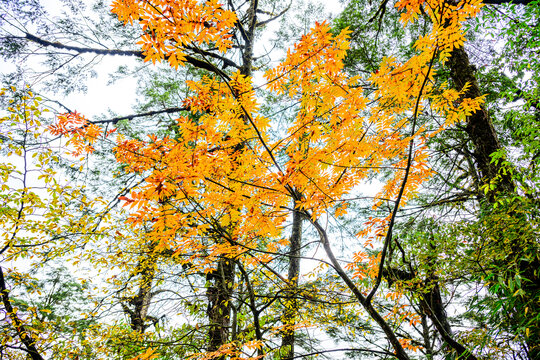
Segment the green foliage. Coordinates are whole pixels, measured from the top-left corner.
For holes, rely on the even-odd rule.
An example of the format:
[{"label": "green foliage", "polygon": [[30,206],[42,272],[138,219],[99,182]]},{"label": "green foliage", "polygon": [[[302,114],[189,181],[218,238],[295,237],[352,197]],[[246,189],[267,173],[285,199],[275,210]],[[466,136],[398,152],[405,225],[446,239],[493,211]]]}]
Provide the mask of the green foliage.
[{"label": "green foliage", "polygon": [[[499,199],[497,208],[492,208],[482,216],[475,230],[477,237],[475,243],[477,251],[473,254],[478,260],[479,268],[477,274],[487,286],[489,293],[487,297],[479,302],[480,306],[485,306],[489,309],[488,318],[489,323],[495,325],[494,332],[512,334],[514,341],[538,345],[540,324],[540,267],[539,216],[537,203],[527,198],[517,197]],[[529,349],[532,354],[534,349]]]},{"label": "green foliage", "polygon": [[[12,304],[16,309],[19,316],[23,315],[27,326],[31,327],[33,331],[38,333],[41,338],[48,338],[48,347],[42,350],[51,354],[50,359],[62,359],[69,355],[78,353],[88,359],[93,357],[90,347],[85,346],[85,340],[91,327],[96,324],[95,319],[84,315],[93,305],[88,295],[89,290],[88,285],[73,278],[65,267],[39,269],[33,278],[27,278],[24,274],[12,272],[6,277],[6,281],[18,290],[10,294]],[[9,333],[9,325],[4,329],[0,331],[4,333]]]}]

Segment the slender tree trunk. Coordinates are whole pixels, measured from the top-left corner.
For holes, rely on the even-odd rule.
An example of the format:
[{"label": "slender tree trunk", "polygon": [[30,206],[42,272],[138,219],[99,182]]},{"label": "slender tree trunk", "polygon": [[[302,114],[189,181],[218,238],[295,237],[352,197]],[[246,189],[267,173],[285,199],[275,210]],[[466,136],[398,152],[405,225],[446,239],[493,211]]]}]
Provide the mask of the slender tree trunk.
[{"label": "slender tree trunk", "polygon": [[[213,272],[208,274],[207,278],[211,283],[207,290],[207,295],[209,303],[208,306],[209,330],[208,351],[216,351],[222,345],[228,342],[231,325],[232,297],[234,285],[235,264],[231,259],[223,257],[218,260],[217,269]],[[224,359],[224,356],[216,359]]]},{"label": "slender tree trunk", "polygon": [[44,360],[43,358],[35,346],[35,337],[19,318],[16,312],[13,308],[9,296],[9,291],[6,285],[2,268],[0,266],[0,297],[5,310],[4,315],[9,317],[11,320],[13,328],[14,327],[19,338],[23,344],[29,358],[33,360]]},{"label": "slender tree trunk", "polygon": [[293,360],[295,351],[295,332],[292,328],[296,323],[296,314],[298,313],[297,292],[299,280],[300,268],[300,253],[302,234],[302,216],[300,212],[295,209],[293,213],[292,233],[290,239],[288,258],[289,262],[288,277],[288,287],[285,294],[285,307],[282,319],[283,324],[288,327],[284,331],[282,337],[281,351],[283,360]]},{"label": "slender tree trunk", "polygon": [[[478,360],[465,346],[454,339],[450,324],[446,313],[440,290],[438,279],[434,274],[430,274],[421,286],[422,293],[418,294],[419,298],[420,312],[425,322],[425,315],[431,320],[441,337],[460,357],[460,359],[469,360]],[[406,271],[389,267],[383,270],[383,274],[390,284],[396,281],[410,281],[416,278],[416,274]],[[423,324],[424,330],[424,339],[428,334],[426,331],[427,324]],[[434,263],[430,268],[434,268]],[[415,293],[414,289],[411,293]]]},{"label": "slender tree trunk", "polygon": [[421,314],[422,336],[423,336],[424,346],[425,350],[426,360],[433,360],[434,356],[434,350],[433,352],[432,342],[430,334],[430,330],[428,324],[426,314],[422,313]]},{"label": "slender tree trunk", "polygon": [[454,339],[453,334],[445,309],[440,290],[439,283],[435,275],[430,274],[423,287],[430,290],[426,293],[421,295],[420,302],[421,311],[426,314],[434,325],[444,342],[459,355],[459,358],[465,360],[478,360],[465,346]]},{"label": "slender tree trunk", "polygon": [[[208,274],[207,278],[211,283],[207,290],[208,304],[209,334],[208,351],[216,351],[220,346],[229,342],[229,334],[231,331],[231,326],[232,298],[235,280],[235,264],[233,260],[225,257],[221,257],[218,262],[216,271]],[[245,15],[245,20],[240,21],[236,24],[244,44],[240,47],[242,54],[242,66],[240,66],[240,74],[247,76],[252,76],[254,54],[253,56],[253,42],[255,38],[256,25],[257,21],[258,0],[250,0],[248,9]],[[238,154],[242,152],[245,144],[240,142],[235,149]],[[225,359],[225,355],[216,359]]]}]

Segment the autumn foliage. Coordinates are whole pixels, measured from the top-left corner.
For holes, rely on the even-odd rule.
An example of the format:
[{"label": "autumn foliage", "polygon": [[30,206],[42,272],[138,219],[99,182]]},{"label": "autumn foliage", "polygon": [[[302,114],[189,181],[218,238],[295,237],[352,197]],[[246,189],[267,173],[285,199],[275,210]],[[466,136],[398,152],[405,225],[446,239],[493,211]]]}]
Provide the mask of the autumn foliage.
[{"label": "autumn foliage", "polygon": [[[429,108],[445,120],[443,127],[454,124],[478,109],[482,99],[459,100],[464,94],[434,82],[435,62],[444,63],[453,49],[464,44],[461,22],[479,13],[480,2],[468,2],[455,6],[445,1],[401,2],[395,5],[404,10],[402,21],[405,25],[419,16],[421,7],[426,9],[433,25],[431,33],[417,40],[415,55],[403,64],[392,58],[385,58],[378,71],[366,80],[377,90],[369,94],[364,89],[360,77],[348,75],[342,68],[348,46],[348,30],[334,36],[327,23],[317,24],[289,51],[283,62],[265,73],[265,86],[268,91],[297,100],[296,114],[278,138],[268,133],[272,120],[259,113],[259,103],[250,79],[240,71],[203,77],[200,81],[186,83],[192,94],[183,101],[192,114],[177,118],[178,136],[159,138],[153,135],[144,141],[127,139],[119,134],[115,151],[118,161],[126,165],[125,171],[146,174],[145,182],[123,199],[132,212],[128,221],[129,226],[136,227],[151,221],[153,229],[146,235],[161,248],[174,250],[174,254],[191,254],[182,261],[210,273],[220,257],[232,259],[250,267],[258,267],[275,259],[271,254],[288,245],[282,230],[293,206],[313,224],[333,214],[339,217],[347,212],[347,199],[367,177],[385,167],[392,169],[393,173],[375,199],[374,209],[382,207],[388,198],[396,202],[386,217],[372,219],[357,232],[366,247],[380,246],[388,237],[397,209],[414,196],[422,182],[429,178],[430,170],[426,165],[426,140],[443,128],[428,128],[419,122],[418,115]],[[148,61],[166,61],[175,68],[185,62],[183,47],[212,43],[225,53],[231,45],[231,29],[237,20],[234,12],[224,10],[216,2],[158,1],[115,1],[112,9],[125,24],[139,23],[144,33],[139,43]],[[366,251],[359,248],[355,260],[348,267],[355,277],[377,279],[379,255],[360,256]],[[216,240],[209,244],[200,241],[209,234]],[[410,347],[406,340],[400,340],[401,347]],[[262,256],[250,249],[266,252]]]},{"label": "autumn foliage", "polygon": [[[78,113],[61,114],[49,129],[51,135],[68,137],[72,155],[91,157],[96,141],[115,141],[114,155],[124,174],[140,175],[144,180],[117,197],[129,215],[123,226],[136,234],[132,239],[151,249],[151,257],[167,253],[189,273],[213,275],[219,262],[225,259],[244,269],[256,269],[275,279],[279,271],[272,268],[289,246],[286,226],[293,211],[297,211],[316,233],[340,279],[339,291],[350,293],[388,337],[396,358],[405,359],[418,348],[407,339],[393,333],[387,323],[417,325],[421,320],[411,307],[400,303],[403,292],[380,291],[381,267],[399,208],[415,197],[433,173],[427,164],[429,139],[480,109],[483,99],[463,98],[467,88],[457,90],[435,80],[436,69],[445,64],[452,50],[464,44],[463,22],[477,15],[481,7],[480,1],[472,0],[453,4],[445,0],[403,1],[397,3],[403,25],[413,23],[423,12],[431,21],[431,32],[415,41],[413,56],[403,63],[390,56],[383,59],[377,71],[367,76],[352,76],[345,70],[343,61],[349,47],[350,29],[334,35],[328,23],[318,23],[289,50],[280,64],[265,71],[263,86],[254,87],[251,70],[209,71],[199,79],[186,81],[188,92],[182,105],[187,111],[173,121],[174,134],[163,136],[153,134],[144,139],[133,138],[114,130],[105,131]],[[225,55],[233,51],[233,32],[239,21],[236,13],[215,1],[167,0],[115,0],[111,9],[125,25],[140,27],[142,35],[137,43],[149,63],[165,62],[175,69],[186,65],[186,50],[213,46]],[[361,187],[375,176],[385,182],[371,204],[374,215],[356,229],[353,253],[343,271],[331,253],[332,236],[323,225],[327,218],[345,216]],[[223,344],[212,352],[193,352],[193,358],[219,358],[225,354],[232,359],[258,358],[273,351],[262,338],[247,336],[235,342]],[[294,102],[294,115],[277,131],[271,131],[276,121],[261,109],[260,90]],[[396,306],[377,312],[371,304],[373,297],[392,300]],[[441,121],[438,127],[422,121],[419,115],[428,111]],[[136,359],[149,359],[159,356],[149,347]],[[276,323],[273,336],[286,331]],[[314,325],[297,321],[290,328]],[[251,355],[241,354],[245,349],[252,349]],[[149,268],[157,267],[152,257]]]},{"label": "autumn foliage", "polygon": [[[434,24],[431,33],[416,41],[417,54],[404,64],[386,57],[377,73],[369,77],[370,84],[378,90],[367,96],[358,77],[350,77],[342,68],[348,46],[346,30],[334,37],[327,24],[318,24],[291,49],[282,63],[265,73],[265,87],[278,95],[284,94],[299,102],[296,115],[281,138],[270,137],[268,130],[272,120],[258,113],[258,101],[250,79],[237,71],[227,76],[206,76],[200,81],[187,83],[193,94],[183,102],[193,114],[178,118],[179,136],[175,139],[151,137],[146,141],[130,140],[120,136],[115,150],[118,160],[127,165],[127,171],[140,172],[150,171],[144,185],[133,191],[126,205],[134,209],[129,222],[134,226],[150,220],[154,222],[152,236],[163,246],[172,246],[180,253],[199,248],[198,237],[214,228],[226,239],[226,244],[217,245],[210,253],[216,256],[225,254],[233,258],[256,246],[257,238],[279,239],[292,201],[312,222],[334,211],[338,216],[346,212],[346,197],[372,173],[385,166],[396,169],[375,201],[374,207],[382,206],[383,199],[398,199],[398,206],[413,197],[420,184],[431,175],[426,165],[425,140],[442,129],[427,129],[417,122],[418,114],[429,106],[451,125],[478,109],[481,99],[459,101],[461,94],[452,88],[434,86],[434,60],[444,61],[452,49],[463,44],[462,21],[479,13],[480,4],[476,2],[453,6],[444,1],[411,2],[401,1],[396,6],[405,10],[401,19],[405,25],[419,15],[421,6],[425,7]],[[168,61],[173,68],[182,63],[182,47],[213,41],[224,52],[230,45],[228,33],[236,20],[233,12],[223,10],[215,2],[115,1],[113,10],[127,25],[139,21],[145,33],[139,41],[148,61]],[[385,219],[374,219],[358,233],[370,245],[374,238],[384,239],[391,214]],[[212,265],[212,258],[206,256],[204,261]],[[249,261],[262,261],[256,256]]]}]

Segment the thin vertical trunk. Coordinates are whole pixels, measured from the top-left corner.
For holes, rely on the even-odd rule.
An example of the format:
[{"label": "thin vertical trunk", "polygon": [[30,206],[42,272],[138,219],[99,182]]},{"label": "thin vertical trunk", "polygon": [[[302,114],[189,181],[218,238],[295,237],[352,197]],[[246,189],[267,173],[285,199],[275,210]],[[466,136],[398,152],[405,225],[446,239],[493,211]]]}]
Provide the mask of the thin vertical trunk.
[{"label": "thin vertical trunk", "polygon": [[[469,360],[477,360],[477,358],[463,345],[454,339],[449,321],[446,313],[439,286],[438,280],[435,274],[430,274],[423,282],[420,293],[415,293],[419,296],[420,314],[424,323],[426,315],[431,321],[444,341],[460,356],[460,359]],[[396,281],[411,281],[416,278],[416,274],[407,271],[389,267],[383,270],[383,275],[391,285]],[[427,324],[423,324],[424,331],[423,335],[425,339],[428,337],[427,328]],[[414,294],[415,290],[410,293]],[[434,268],[434,264],[430,267]]]},{"label": "thin vertical trunk", "polygon": [[[216,351],[222,345],[228,342],[231,325],[232,298],[234,283],[235,263],[230,259],[225,257],[221,257],[218,262],[217,269],[206,276],[211,283],[207,290],[208,303],[209,333],[208,351]],[[226,359],[223,356],[216,359]]]},{"label": "thin vertical trunk", "polygon": [[285,308],[282,318],[282,322],[286,327],[282,335],[281,351],[283,360],[291,360],[294,358],[295,346],[295,332],[293,328],[296,323],[296,314],[298,313],[297,292],[300,270],[300,253],[302,233],[302,216],[300,212],[295,209],[293,213],[292,233],[290,238],[290,242],[288,256],[289,265],[287,282],[288,280],[287,289],[285,293]]},{"label": "thin vertical trunk", "polygon": [[5,310],[4,315],[10,317],[13,327],[14,327],[19,338],[24,345],[24,347],[28,354],[28,357],[34,360],[44,360],[43,358],[35,346],[35,340],[36,338],[33,334],[18,317],[16,312],[13,308],[9,296],[9,291],[6,285],[2,268],[0,266],[0,297]]},{"label": "thin vertical trunk", "polygon": [[424,281],[423,294],[420,294],[420,306],[422,313],[428,316],[443,339],[446,343],[460,354],[469,354],[466,348],[453,339],[453,332],[447,316],[440,289],[438,276],[434,272],[437,267],[437,260],[438,254],[436,251],[435,240],[432,235],[428,248],[426,266],[427,264],[428,273]]},{"label": "thin vertical trunk", "polygon": [[428,324],[426,314],[422,313],[421,315],[422,335],[423,336],[426,359],[429,360],[433,360],[434,356],[434,350],[433,352],[432,342],[431,338]]},{"label": "thin vertical trunk", "polygon": [[[218,260],[217,269],[206,276],[210,284],[207,290],[209,328],[208,351],[216,351],[222,345],[230,342],[231,324],[232,319],[231,314],[233,309],[232,298],[235,280],[235,265],[234,260],[226,257],[222,257]],[[253,68],[253,43],[255,36],[256,26],[257,20],[258,0],[250,0],[248,9],[245,15],[245,20],[239,21],[236,26],[244,43],[239,46],[242,53],[242,65],[240,68],[240,74],[251,77]],[[240,155],[246,145],[242,142],[235,146],[235,152]],[[221,360],[226,358],[224,355],[215,359]],[[248,123],[247,115],[244,122]]]},{"label": "thin vertical trunk", "polygon": [[434,274],[430,274],[424,283],[424,291],[428,289],[427,293],[422,294],[420,298],[420,305],[422,312],[428,316],[445,343],[458,354],[459,358],[465,360],[477,360],[477,358],[462,344],[455,340],[445,309],[440,290],[438,279]]}]

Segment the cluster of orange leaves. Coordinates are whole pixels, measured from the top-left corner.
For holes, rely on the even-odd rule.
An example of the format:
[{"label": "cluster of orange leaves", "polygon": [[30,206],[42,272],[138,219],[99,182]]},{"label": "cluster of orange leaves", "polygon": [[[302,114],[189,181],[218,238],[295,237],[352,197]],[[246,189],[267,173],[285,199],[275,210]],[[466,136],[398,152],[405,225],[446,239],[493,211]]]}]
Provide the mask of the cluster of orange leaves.
[{"label": "cluster of orange leaves", "polygon": [[[82,115],[76,112],[71,112],[58,115],[57,118],[57,122],[49,127],[49,130],[52,135],[57,135],[68,136],[69,139],[67,145],[74,147],[74,151],[70,152],[74,156],[79,156],[85,154],[91,153],[95,150],[93,145],[103,134],[103,130],[98,125],[92,124]],[[108,136],[117,129],[113,129],[106,132],[104,136]]]},{"label": "cluster of orange leaves", "polygon": [[[432,174],[427,165],[426,139],[443,128],[428,133],[422,126],[410,134],[406,133],[413,119],[429,103],[418,98],[429,99],[433,109],[446,118],[446,125],[456,122],[477,109],[481,100],[457,101],[462,94],[447,88],[434,88],[432,60],[436,54],[444,61],[453,47],[462,45],[461,21],[478,13],[479,4],[474,0],[459,6],[451,6],[442,0],[412,1],[404,0],[395,5],[406,10],[401,18],[404,23],[414,20],[423,5],[434,23],[432,32],[416,42],[417,54],[403,64],[392,58],[385,58],[378,71],[369,79],[377,90],[370,99],[365,95],[357,77],[351,77],[343,71],[343,60],[348,49],[347,30],[336,36],[332,35],[327,24],[318,24],[291,49],[282,63],[265,74],[268,91],[286,95],[299,102],[299,110],[285,137],[277,140],[268,138],[267,130],[271,120],[257,113],[258,106],[251,80],[236,71],[229,82],[217,77],[203,77],[201,81],[187,82],[194,94],[184,101],[198,119],[186,115],[176,120],[182,134],[176,139],[150,137],[147,142],[120,138],[116,150],[117,158],[126,164],[128,171],[139,172],[151,171],[144,185],[132,193],[129,205],[138,209],[131,220],[135,224],[154,219],[157,240],[171,239],[197,224],[201,231],[188,231],[190,237],[196,233],[198,239],[209,227],[216,226],[230,235],[229,241],[251,246],[255,238],[279,238],[293,189],[302,195],[295,205],[317,218],[340,202],[339,214],[346,214],[347,203],[339,201],[366,178],[369,173],[386,164],[394,168],[395,176],[386,183],[374,204],[374,209],[383,206],[398,194],[408,158],[407,149],[411,141],[415,141],[414,157],[402,203],[413,197],[420,184]],[[126,23],[140,22],[143,32],[142,47],[149,60],[169,58],[175,53],[177,63],[185,60],[180,54],[184,46],[198,46],[206,42],[215,42],[223,52],[231,45],[230,34],[237,16],[215,2],[122,0],[113,2],[113,11]],[[367,239],[367,243],[384,236],[388,218],[371,220],[359,234]],[[274,155],[281,153],[287,154],[287,161],[277,162]],[[190,215],[173,209],[191,209]]]},{"label": "cluster of orange leaves", "polygon": [[158,62],[166,59],[171,66],[176,68],[185,62],[185,46],[198,47],[202,45],[212,43],[223,52],[232,45],[230,32],[237,19],[236,15],[233,11],[224,10],[216,0],[201,1],[193,0],[155,0],[151,1],[129,0],[113,1],[112,12],[118,15],[119,20],[131,25],[136,21],[141,25],[143,33],[138,43],[146,57],[146,61]]}]

